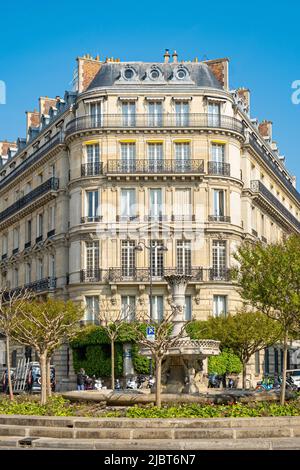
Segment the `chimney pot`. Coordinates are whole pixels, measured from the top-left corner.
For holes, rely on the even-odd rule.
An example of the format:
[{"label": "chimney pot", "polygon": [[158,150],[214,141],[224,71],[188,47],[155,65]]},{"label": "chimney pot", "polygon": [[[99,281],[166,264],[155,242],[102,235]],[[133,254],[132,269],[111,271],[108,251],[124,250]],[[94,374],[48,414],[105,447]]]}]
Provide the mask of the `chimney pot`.
[{"label": "chimney pot", "polygon": [[173,54],[172,55],[173,61],[174,63],[178,63],[178,55],[176,51],[174,50]]},{"label": "chimney pot", "polygon": [[170,58],[170,56],[169,49],[165,49],[164,59],[164,63],[168,63]]}]

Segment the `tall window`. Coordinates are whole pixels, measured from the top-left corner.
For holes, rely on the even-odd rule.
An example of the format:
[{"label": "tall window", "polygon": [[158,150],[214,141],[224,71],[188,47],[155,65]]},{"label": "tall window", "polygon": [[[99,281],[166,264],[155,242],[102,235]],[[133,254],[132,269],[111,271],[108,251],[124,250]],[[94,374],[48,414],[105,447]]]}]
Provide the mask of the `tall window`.
[{"label": "tall window", "polygon": [[134,189],[121,189],[121,220],[131,220],[135,218],[136,214],[136,190]]},{"label": "tall window", "polygon": [[39,280],[43,279],[44,272],[43,271],[43,260],[42,258],[38,258],[37,261],[37,280]]},{"label": "tall window", "polygon": [[176,101],[175,106],[176,122],[176,126],[188,126],[189,118],[189,102],[187,101]]},{"label": "tall window", "polygon": [[208,125],[214,127],[219,127],[220,125],[220,105],[221,104],[217,103],[210,102],[208,105]]},{"label": "tall window", "polygon": [[26,224],[26,243],[30,243],[31,242],[32,230],[32,221],[30,220],[28,220]]},{"label": "tall window", "polygon": [[122,272],[122,276],[126,277],[130,277],[134,276],[135,272],[135,241],[129,240],[122,240],[121,245],[121,256]]},{"label": "tall window", "polygon": [[225,191],[223,190],[214,190],[213,193],[213,198],[214,196],[213,203],[214,207],[213,208],[213,214],[216,219],[220,220],[224,217],[225,213],[224,206],[225,208]]},{"label": "tall window", "polygon": [[49,209],[49,231],[51,231],[55,229],[55,215],[56,213],[55,206],[51,206]]},{"label": "tall window", "polygon": [[185,321],[189,321],[192,320],[192,299],[190,295],[186,295],[185,298],[184,315],[184,319]]},{"label": "tall window", "polygon": [[276,348],[274,348],[274,372],[277,373],[279,372],[279,360],[278,349]]},{"label": "tall window", "polygon": [[38,214],[37,219],[37,237],[42,237],[43,235],[43,214]]},{"label": "tall window", "polygon": [[31,282],[31,263],[26,263],[25,268],[25,284],[30,284]]},{"label": "tall window", "polygon": [[150,251],[149,256],[150,260],[149,265],[151,265],[151,272],[153,277],[162,277],[163,273],[163,262],[164,260],[163,251],[159,249],[163,244],[161,240],[151,240],[151,245],[152,249]]},{"label": "tall window", "polygon": [[191,162],[190,161],[190,145],[187,141],[183,143],[175,143],[175,153],[176,171],[180,171],[182,172],[189,171],[190,169]]},{"label": "tall window", "polygon": [[160,101],[150,101],[148,104],[148,125],[154,127],[158,127],[162,126],[163,119],[162,118],[162,102]]},{"label": "tall window", "polygon": [[155,295],[153,296],[152,297],[152,320],[157,322],[161,322],[163,319],[164,308],[163,301],[163,296]]},{"label": "tall window", "polygon": [[84,321],[88,323],[98,324],[99,322],[99,297],[97,296],[86,296],[85,299],[85,310]]},{"label": "tall window", "polygon": [[211,166],[211,170],[210,170],[212,174],[224,174],[225,170],[225,146],[224,144],[212,143],[211,150],[211,157],[212,161]]},{"label": "tall window", "polygon": [[191,272],[191,241],[178,240],[177,243],[176,251],[177,257],[177,270],[179,274],[190,274]]},{"label": "tall window", "polygon": [[134,101],[125,101],[123,102],[122,103],[122,112],[123,122],[123,126],[135,126],[136,118],[136,105]]},{"label": "tall window", "polygon": [[151,219],[158,220],[162,218],[162,214],[163,210],[162,205],[162,190],[160,189],[150,189],[150,215]]},{"label": "tall window", "polygon": [[188,187],[183,189],[175,189],[174,198],[173,214],[175,220],[181,220],[183,219],[190,220],[192,214],[191,213],[191,191]]},{"label": "tall window", "polygon": [[100,149],[99,144],[88,144],[90,145],[86,145],[86,157],[87,165],[86,174],[87,176],[100,174]]},{"label": "tall window", "polygon": [[93,241],[89,242],[86,242],[86,277],[90,279],[96,279],[98,278],[99,270],[99,241]]},{"label": "tall window", "polygon": [[213,314],[216,318],[217,317],[221,315],[226,315],[227,313],[227,296],[221,295],[214,295],[213,298]]},{"label": "tall window", "polygon": [[87,214],[87,218],[88,222],[94,222],[98,220],[99,216],[99,194],[98,190],[94,191],[87,191],[86,194]]},{"label": "tall window", "polygon": [[126,321],[134,321],[135,317],[135,314],[136,300],[135,296],[129,295],[128,295],[121,296],[121,298],[122,318]]},{"label": "tall window", "polygon": [[149,170],[155,172],[162,170],[163,166],[163,144],[161,143],[148,143],[148,152]]},{"label": "tall window", "polygon": [[101,103],[99,102],[95,102],[97,103],[90,103],[90,110],[91,122],[92,126],[96,127],[101,126]]},{"label": "tall window", "polygon": [[2,237],[2,256],[3,256],[7,255],[8,249],[8,238],[7,234],[4,234]]},{"label": "tall window", "polygon": [[265,374],[269,374],[270,370],[269,352],[269,348],[265,348],[264,351],[264,370]]},{"label": "tall window", "polygon": [[264,214],[261,214],[261,236],[265,236],[265,221]]},{"label": "tall window", "polygon": [[136,168],[136,148],[135,143],[121,143],[121,153],[122,167],[122,171],[126,173],[134,172]]},{"label": "tall window", "polygon": [[213,278],[216,279],[218,278],[223,279],[225,275],[226,267],[226,241],[214,240],[213,243],[212,251],[213,265]]},{"label": "tall window", "polygon": [[19,228],[14,228],[13,235],[13,249],[16,250],[19,248],[19,237],[20,233]]}]

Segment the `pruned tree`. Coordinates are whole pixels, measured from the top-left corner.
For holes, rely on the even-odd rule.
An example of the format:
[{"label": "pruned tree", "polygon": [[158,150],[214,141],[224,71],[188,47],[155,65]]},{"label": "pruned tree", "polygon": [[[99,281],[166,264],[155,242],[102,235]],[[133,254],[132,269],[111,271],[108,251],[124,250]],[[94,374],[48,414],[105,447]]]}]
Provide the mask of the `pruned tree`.
[{"label": "pruned tree", "polygon": [[128,323],[134,316],[134,309],[128,305],[120,307],[109,299],[105,299],[100,302],[100,306],[98,314],[99,322],[101,326],[104,330],[110,341],[111,351],[111,387],[114,391],[115,381],[115,344],[122,330],[124,323]]},{"label": "pruned tree", "polygon": [[260,311],[272,319],[278,322],[283,332],[283,377],[280,401],[284,405],[285,397],[288,341],[296,330],[299,332],[300,318],[300,236],[292,235],[281,242],[270,244],[265,246],[259,243],[254,245],[246,244],[241,245],[234,257],[238,262],[238,266],[234,272],[234,276],[237,281],[240,288],[240,294],[243,299],[254,308]]},{"label": "pruned tree", "polygon": [[21,289],[10,290],[6,288],[0,291],[0,332],[5,336],[6,350],[6,358],[8,378],[9,395],[11,400],[14,398],[11,377],[10,345],[11,339],[15,330],[16,324],[20,315],[23,311],[26,304],[31,295],[29,290]]},{"label": "pruned tree", "polygon": [[[181,338],[185,335],[186,329],[189,322],[185,322],[177,334],[173,336],[173,329],[174,325],[173,320],[176,307],[173,303],[171,306],[171,312],[166,313],[160,322],[154,320],[145,312],[141,312],[137,319],[133,324],[136,340],[140,347],[149,351],[149,355],[151,355],[155,363],[155,379],[156,385],[155,390],[156,394],[155,401],[157,407],[161,407],[161,387],[162,365],[163,360],[167,355],[169,350],[176,345]],[[154,340],[147,338],[145,325],[148,326],[153,326],[155,329],[155,338]]]},{"label": "pruned tree", "polygon": [[14,328],[13,337],[22,344],[33,347],[36,351],[39,357],[41,372],[41,403],[46,404],[50,385],[49,381],[50,363],[50,359],[54,351],[59,348],[62,344],[68,341],[76,335],[79,325],[79,321],[83,315],[82,309],[71,301],[65,302],[61,300],[56,300],[48,298],[46,301],[33,300],[25,305],[20,314]]}]

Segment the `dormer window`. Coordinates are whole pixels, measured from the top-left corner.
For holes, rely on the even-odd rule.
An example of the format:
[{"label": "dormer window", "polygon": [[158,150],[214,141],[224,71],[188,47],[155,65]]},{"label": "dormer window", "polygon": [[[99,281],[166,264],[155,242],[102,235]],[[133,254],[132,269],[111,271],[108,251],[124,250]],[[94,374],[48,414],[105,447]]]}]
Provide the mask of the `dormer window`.
[{"label": "dormer window", "polygon": [[132,80],[136,78],[137,78],[137,74],[134,68],[130,66],[126,66],[122,71],[122,75],[123,79],[128,80],[126,81]]},{"label": "dormer window", "polygon": [[189,73],[187,69],[184,67],[178,67],[176,71],[175,72],[175,77],[179,80],[184,80],[188,78],[189,77]]}]

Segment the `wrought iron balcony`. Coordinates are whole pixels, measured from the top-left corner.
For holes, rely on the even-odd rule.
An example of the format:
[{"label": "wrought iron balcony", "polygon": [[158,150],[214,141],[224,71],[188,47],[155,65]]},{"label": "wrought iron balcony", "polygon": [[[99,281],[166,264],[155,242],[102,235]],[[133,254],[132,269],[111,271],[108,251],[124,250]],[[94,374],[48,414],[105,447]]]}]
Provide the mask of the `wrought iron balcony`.
[{"label": "wrought iron balcony", "polygon": [[54,236],[55,234],[55,229],[53,229],[47,232],[47,238],[50,238]]},{"label": "wrought iron balcony", "polygon": [[6,252],[5,255],[4,253],[1,257],[1,260],[6,260],[8,256]]},{"label": "wrought iron balcony", "polygon": [[115,160],[108,160],[106,172],[108,174],[172,174],[199,173],[204,174],[204,161],[200,159],[186,159],[181,161],[171,160],[170,159],[158,161],[153,161],[146,159],[135,159],[127,161]]},{"label": "wrought iron balcony", "polygon": [[195,215],[193,214],[172,214],[171,217],[171,221],[176,222],[183,222],[188,221],[186,222],[195,221]]},{"label": "wrought iron balcony", "polygon": [[27,249],[31,247],[31,241],[27,241],[24,245],[24,249]]},{"label": "wrought iron balcony", "polygon": [[0,222],[1,222],[17,213],[19,211],[30,204],[41,196],[51,191],[57,191],[59,187],[59,182],[58,178],[52,177],[24,196],[20,198],[20,199],[0,213]]},{"label": "wrought iron balcony", "polygon": [[37,239],[36,240],[35,239],[36,243],[40,243],[43,239],[43,235],[41,235],[35,238]]},{"label": "wrought iron balcony", "polygon": [[52,290],[56,288],[56,278],[54,277],[47,277],[24,285],[24,288],[30,290],[37,292],[42,291]]},{"label": "wrought iron balcony", "polygon": [[[109,268],[108,273],[107,280],[110,282],[126,282],[130,281],[137,282],[150,282],[150,268],[129,268],[125,267],[123,268]],[[192,267],[184,269],[176,268],[157,268],[152,270],[152,281],[163,281],[165,275],[178,274],[185,274],[191,276],[191,281],[203,281],[203,271],[201,267]]]},{"label": "wrought iron balcony", "polygon": [[261,238],[262,242],[267,243],[267,238],[265,236],[261,236]]},{"label": "wrought iron balcony", "polygon": [[81,224],[90,223],[101,222],[103,217],[104,216],[101,215],[97,216],[85,216],[81,217]]},{"label": "wrought iron balcony", "polygon": [[134,114],[129,116],[122,114],[104,114],[101,116],[94,116],[86,115],[74,119],[67,124],[66,131],[66,136],[83,130],[105,128],[163,128],[191,128],[210,129],[214,128],[237,132],[244,135],[244,127],[243,123],[234,117],[222,115],[218,116],[205,113],[191,113],[183,115],[174,113],[173,114],[165,113],[160,114]]},{"label": "wrought iron balcony", "polygon": [[209,271],[209,280],[212,281],[230,281],[231,279],[231,272],[229,268],[210,268]]},{"label": "wrought iron balcony", "polygon": [[253,236],[258,237],[258,232],[254,229],[252,229],[252,234]]},{"label": "wrought iron balcony", "polygon": [[259,194],[269,204],[270,204],[273,209],[274,213],[273,215],[278,216],[286,221],[290,223],[300,231],[300,221],[277,199],[275,195],[270,192],[264,185],[261,181],[257,180],[251,180],[251,190],[255,193]]},{"label": "wrought iron balcony", "polygon": [[230,176],[230,164],[228,163],[219,162],[209,161],[208,164],[208,174],[213,175]]},{"label": "wrought iron balcony", "polygon": [[18,248],[14,248],[12,251],[12,253],[13,255],[18,253],[19,252],[19,248],[17,247]]},{"label": "wrought iron balcony", "polygon": [[15,169],[1,180],[0,185],[1,190],[5,185],[9,183],[21,174],[28,168],[35,163],[52,150],[59,145],[63,145],[63,138],[59,132],[48,141],[36,150],[19,164]]},{"label": "wrought iron balcony", "polygon": [[96,268],[94,269],[85,269],[80,271],[80,282],[85,282],[83,283],[90,282],[98,282],[102,280],[102,271],[100,268]]},{"label": "wrought iron balcony", "polygon": [[220,215],[209,215],[208,217],[208,221],[211,222],[221,222],[230,223],[231,221],[231,220],[230,216]]},{"label": "wrought iron balcony", "polygon": [[102,175],[103,173],[103,163],[101,162],[96,162],[94,163],[86,163],[81,165],[81,175],[82,177],[89,176],[95,176]]},{"label": "wrought iron balcony", "polygon": [[296,199],[300,202],[300,194],[289,179],[285,177],[278,164],[274,163],[274,158],[271,157],[271,152],[268,151],[267,148],[260,145],[253,135],[249,135],[249,144],[264,161],[267,165],[272,170],[285,186],[287,190],[291,192]]}]

